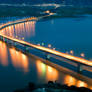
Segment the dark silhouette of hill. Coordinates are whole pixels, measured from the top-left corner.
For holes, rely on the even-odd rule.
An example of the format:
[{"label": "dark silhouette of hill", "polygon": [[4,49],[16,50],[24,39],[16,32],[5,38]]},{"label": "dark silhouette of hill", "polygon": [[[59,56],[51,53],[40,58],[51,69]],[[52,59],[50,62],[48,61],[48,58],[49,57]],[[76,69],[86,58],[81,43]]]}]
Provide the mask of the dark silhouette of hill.
[{"label": "dark silhouette of hill", "polygon": [[24,4],[22,3],[29,4],[37,4],[50,3],[55,3],[59,4],[62,3],[74,5],[92,5],[92,0],[0,0],[0,4],[3,3],[8,4],[6,3],[11,4]]},{"label": "dark silhouette of hill", "polygon": [[36,4],[49,3],[62,3],[62,0],[0,0],[0,3],[4,3],[15,4],[24,4],[22,3],[29,4]]}]

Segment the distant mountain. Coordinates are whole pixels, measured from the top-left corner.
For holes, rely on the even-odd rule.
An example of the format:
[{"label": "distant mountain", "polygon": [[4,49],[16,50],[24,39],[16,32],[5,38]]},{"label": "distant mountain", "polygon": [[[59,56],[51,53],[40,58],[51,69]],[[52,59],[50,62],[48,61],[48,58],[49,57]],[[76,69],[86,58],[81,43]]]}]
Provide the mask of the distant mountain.
[{"label": "distant mountain", "polygon": [[62,3],[68,5],[66,4],[75,5],[92,5],[92,0],[0,0],[0,4],[4,4],[2,3],[7,4],[39,4],[48,3],[52,3],[61,4]]},{"label": "distant mountain", "polygon": [[22,3],[29,4],[36,4],[49,3],[62,3],[62,0],[0,0],[0,3],[4,3],[15,4],[24,4]]}]

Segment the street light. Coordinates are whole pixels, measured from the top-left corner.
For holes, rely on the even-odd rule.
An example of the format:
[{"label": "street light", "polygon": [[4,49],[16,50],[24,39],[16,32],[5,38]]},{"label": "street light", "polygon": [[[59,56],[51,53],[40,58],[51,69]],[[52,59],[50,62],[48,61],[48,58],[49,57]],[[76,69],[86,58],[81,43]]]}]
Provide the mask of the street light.
[{"label": "street light", "polygon": [[18,36],[15,37],[18,38]]},{"label": "street light", "polygon": [[50,13],[50,11],[48,10],[46,11],[44,12],[46,13]]},{"label": "street light", "polygon": [[24,40],[24,37],[21,38]]},{"label": "street light", "polygon": [[44,43],[42,43],[42,46],[44,46]]},{"label": "street light", "polygon": [[80,57],[85,57],[85,54],[83,53],[79,54],[82,56]]},{"label": "street light", "polygon": [[48,47],[51,48],[51,44],[49,44]]},{"label": "street light", "polygon": [[71,49],[70,54],[72,54],[73,56],[74,51],[72,50]]},{"label": "street light", "polygon": [[39,46],[40,46],[40,44],[36,44]]},{"label": "street light", "polygon": [[56,48],[53,48],[54,51]]}]

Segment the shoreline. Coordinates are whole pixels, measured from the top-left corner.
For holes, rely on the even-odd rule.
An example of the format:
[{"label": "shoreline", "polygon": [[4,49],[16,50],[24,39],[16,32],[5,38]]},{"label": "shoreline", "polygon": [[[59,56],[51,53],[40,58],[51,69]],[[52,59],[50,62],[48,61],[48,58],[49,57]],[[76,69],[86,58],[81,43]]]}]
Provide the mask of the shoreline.
[{"label": "shoreline", "polygon": [[68,86],[67,84],[62,85],[56,81],[55,82],[51,81],[47,81],[49,82],[45,84],[36,84],[32,82],[29,83],[28,86],[23,89],[16,90],[13,92],[92,92],[92,90],[88,88],[84,87],[77,87],[73,85],[72,86]]}]

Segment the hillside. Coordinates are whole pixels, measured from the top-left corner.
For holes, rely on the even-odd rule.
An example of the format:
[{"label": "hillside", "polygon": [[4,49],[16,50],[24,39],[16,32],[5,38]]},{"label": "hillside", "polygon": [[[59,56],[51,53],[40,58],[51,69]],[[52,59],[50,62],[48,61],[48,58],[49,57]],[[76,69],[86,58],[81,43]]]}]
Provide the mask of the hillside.
[{"label": "hillside", "polygon": [[50,3],[54,3],[61,4],[61,3],[75,5],[92,5],[92,0],[0,0],[0,4],[24,4],[22,3],[29,4],[37,4]]}]

